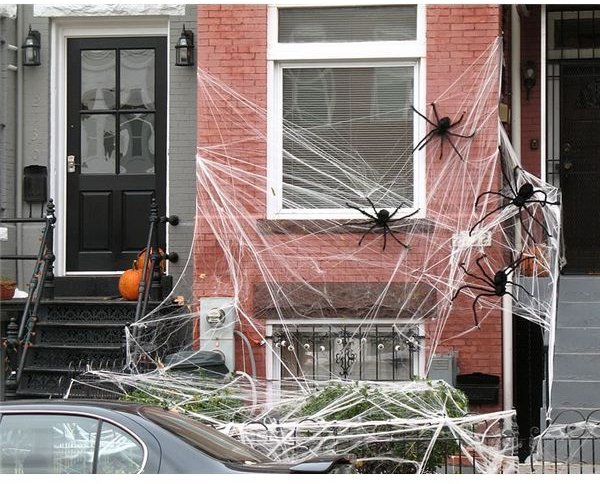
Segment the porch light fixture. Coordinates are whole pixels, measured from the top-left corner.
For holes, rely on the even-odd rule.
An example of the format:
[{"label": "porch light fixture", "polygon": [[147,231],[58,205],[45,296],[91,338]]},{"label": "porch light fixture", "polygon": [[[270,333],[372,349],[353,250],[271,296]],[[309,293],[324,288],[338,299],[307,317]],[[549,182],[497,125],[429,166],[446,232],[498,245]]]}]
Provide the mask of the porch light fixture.
[{"label": "porch light fixture", "polygon": [[535,86],[536,82],[536,75],[535,66],[532,61],[528,61],[525,66],[524,71],[524,84],[526,92],[526,99],[529,100],[531,90]]},{"label": "porch light fixture", "polygon": [[194,35],[192,31],[186,29],[184,24],[181,34],[175,46],[176,55],[175,56],[176,61],[175,66],[194,66]]},{"label": "porch light fixture", "polygon": [[37,66],[41,65],[40,51],[41,49],[41,36],[40,32],[36,30],[32,30],[30,24],[28,34],[22,46],[23,58],[23,66]]}]

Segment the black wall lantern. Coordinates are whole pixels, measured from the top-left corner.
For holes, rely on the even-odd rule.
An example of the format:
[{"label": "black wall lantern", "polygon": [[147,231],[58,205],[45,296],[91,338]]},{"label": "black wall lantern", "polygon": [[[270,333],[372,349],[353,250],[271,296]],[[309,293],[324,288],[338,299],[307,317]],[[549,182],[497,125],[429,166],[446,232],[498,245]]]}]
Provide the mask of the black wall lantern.
[{"label": "black wall lantern", "polygon": [[194,35],[192,31],[185,29],[185,25],[184,25],[180,36],[175,46],[176,60],[175,66],[194,66]]},{"label": "black wall lantern", "polygon": [[536,75],[535,66],[532,61],[528,61],[525,65],[523,76],[524,78],[524,84],[526,91],[526,99],[529,100],[531,90],[535,86],[536,82]]},{"label": "black wall lantern", "polygon": [[29,25],[29,31],[27,36],[22,46],[23,56],[23,66],[37,66],[41,65],[41,59],[40,55],[41,45],[41,35],[39,31],[30,29],[32,28]]}]

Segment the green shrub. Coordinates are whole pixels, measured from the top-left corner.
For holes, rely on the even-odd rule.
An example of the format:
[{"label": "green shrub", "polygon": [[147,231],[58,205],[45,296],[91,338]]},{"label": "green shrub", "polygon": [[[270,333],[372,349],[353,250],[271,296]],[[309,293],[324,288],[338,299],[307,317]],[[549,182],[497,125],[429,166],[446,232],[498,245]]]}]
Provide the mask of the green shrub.
[{"label": "green shrub", "polygon": [[[327,386],[310,397],[307,401],[294,415],[300,419],[310,417],[317,420],[321,418],[327,421],[386,421],[394,418],[415,419],[435,415],[453,418],[465,415],[468,403],[463,393],[442,383],[423,382],[427,384],[426,389],[391,392],[383,392],[380,388],[366,384],[354,385],[335,383]],[[416,469],[414,463],[423,463],[436,429],[423,429],[387,436],[373,437],[350,450],[363,463],[359,470],[365,473],[414,473]],[[422,471],[433,472],[444,463],[445,456],[456,453],[460,447],[448,429],[443,429],[438,436],[429,456],[424,463]],[[361,397],[340,410],[331,412],[326,408],[334,402],[339,402],[357,392]],[[386,432],[399,429],[390,425],[383,425],[370,428],[371,432]],[[348,446],[340,445],[337,450],[346,450]]]},{"label": "green shrub", "polygon": [[227,389],[196,396],[191,399],[182,402],[181,399],[176,399],[167,392],[157,389],[153,389],[151,394],[145,391],[138,389],[122,397],[121,400],[169,408],[176,405],[186,413],[190,414],[190,416],[201,415],[224,422],[244,422],[250,419],[250,413],[245,407],[245,402],[241,399],[234,397]]}]

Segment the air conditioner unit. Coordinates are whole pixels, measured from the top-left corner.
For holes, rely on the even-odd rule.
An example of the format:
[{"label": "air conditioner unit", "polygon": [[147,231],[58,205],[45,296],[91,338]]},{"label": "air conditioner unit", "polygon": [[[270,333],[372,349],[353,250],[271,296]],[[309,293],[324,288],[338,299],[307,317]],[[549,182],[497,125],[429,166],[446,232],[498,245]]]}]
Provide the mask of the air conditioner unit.
[{"label": "air conditioner unit", "polygon": [[429,371],[428,378],[432,380],[443,380],[454,387],[456,386],[457,364],[456,359],[456,355],[452,353],[442,355],[434,355],[432,359]]}]

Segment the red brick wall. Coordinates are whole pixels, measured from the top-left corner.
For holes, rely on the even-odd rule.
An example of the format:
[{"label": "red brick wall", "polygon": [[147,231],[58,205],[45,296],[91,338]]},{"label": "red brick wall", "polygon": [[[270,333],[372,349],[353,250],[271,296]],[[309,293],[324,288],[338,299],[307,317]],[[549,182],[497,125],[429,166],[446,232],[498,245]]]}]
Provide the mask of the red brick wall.
[{"label": "red brick wall", "polygon": [[[427,9],[427,103],[433,101],[450,86],[497,37],[501,31],[501,7],[497,5],[429,5]],[[458,339],[453,339],[437,348],[437,352],[453,351],[457,353],[460,373],[482,372],[501,376],[502,371],[501,317],[499,311],[492,311],[478,330]],[[473,319],[471,298],[460,296],[456,300],[445,329],[443,339],[469,329]],[[488,136],[492,136],[493,126],[489,125]],[[436,163],[435,159],[428,157],[428,164]],[[481,142],[479,134],[474,143]]]},{"label": "red brick wall", "polygon": [[[203,69],[218,77],[258,105],[266,108],[266,48],[267,8],[261,5],[210,5],[198,7],[198,64]],[[488,47],[500,31],[500,7],[480,5],[462,6],[428,6],[427,14],[427,101],[435,99],[468,65]],[[466,337],[450,341],[439,348],[437,352],[451,350],[458,351],[460,369],[463,374],[476,371],[501,375],[501,332],[499,311],[494,311],[486,318],[481,330],[472,332]],[[200,220],[195,251],[196,276],[194,288],[197,296],[228,296],[232,294],[231,283],[224,274],[228,272],[222,253],[206,221]],[[229,113],[219,111],[219,130],[212,120],[216,109],[199,96],[198,115],[198,138],[200,146],[213,144],[241,136],[234,123],[227,123]],[[392,277],[389,271],[371,271],[366,278],[363,262],[348,260],[341,265],[334,261],[321,263],[328,282],[386,282]],[[472,299],[460,296],[448,319],[445,335],[457,334],[473,326],[473,316],[471,310]],[[291,235],[269,235],[271,241],[288,240],[289,254],[322,252],[323,238],[306,236],[295,246]],[[244,284],[240,299],[250,312],[252,305],[250,290],[251,283],[262,280],[256,268],[249,260],[244,259]],[[337,234],[328,241],[328,249],[342,252],[356,249],[358,234]],[[425,254],[424,233],[421,242],[414,241],[406,260],[407,267],[422,267]],[[403,249],[397,245],[389,243],[385,253],[376,253],[374,257],[388,259],[391,267]],[[251,212],[264,217],[264,196],[248,189],[247,198],[254,196]],[[258,171],[266,166],[265,145],[258,142],[253,151],[258,161]],[[310,268],[300,264],[292,271],[300,277],[315,280]],[[280,267],[273,263],[272,270],[284,282],[292,277],[287,267]],[[256,344],[255,351],[260,375],[264,376],[264,349]],[[257,115],[255,120],[258,128],[264,131],[264,118]],[[206,193],[199,189],[199,203],[206,203]],[[258,336],[252,331],[247,331],[252,340],[258,341]]]},{"label": "red brick wall", "polygon": [[[542,79],[540,77],[541,70],[540,59],[540,22],[541,10],[539,6],[528,5],[529,16],[521,18],[521,136],[521,160],[524,168],[539,177],[541,172],[541,146],[539,146],[541,139],[540,108]],[[523,81],[522,73],[527,61],[534,61],[537,77],[536,83],[531,91],[529,100],[526,99],[526,92]],[[537,140],[538,148],[534,150],[530,147],[531,140]]]}]

